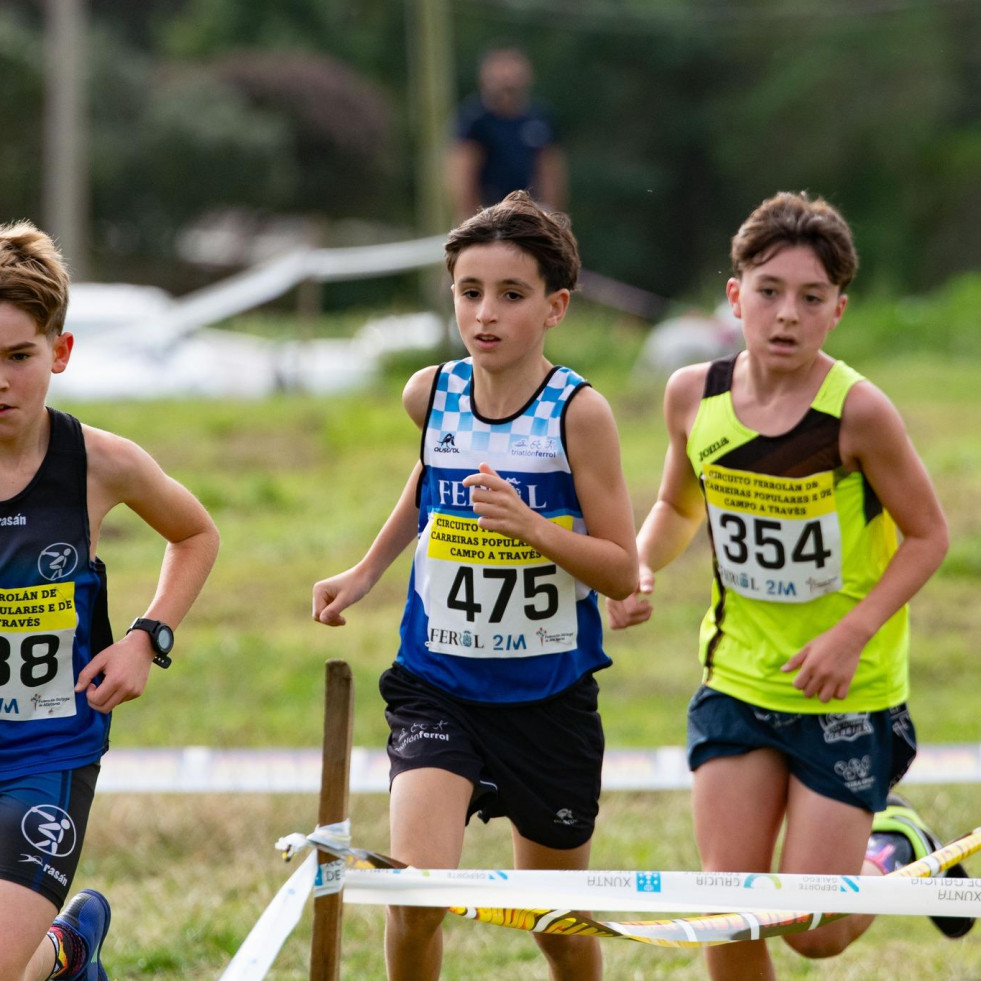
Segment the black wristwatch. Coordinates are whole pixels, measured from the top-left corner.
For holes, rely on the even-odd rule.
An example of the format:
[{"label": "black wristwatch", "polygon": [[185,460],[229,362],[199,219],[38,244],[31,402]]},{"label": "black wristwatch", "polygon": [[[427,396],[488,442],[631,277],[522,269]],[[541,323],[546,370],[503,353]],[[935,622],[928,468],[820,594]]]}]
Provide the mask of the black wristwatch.
[{"label": "black wristwatch", "polygon": [[160,621],[144,618],[136,618],[128,629],[127,633],[133,630],[143,630],[149,634],[152,647],[155,653],[153,663],[163,668],[168,668],[172,662],[170,654],[174,646],[174,633],[171,627]]}]

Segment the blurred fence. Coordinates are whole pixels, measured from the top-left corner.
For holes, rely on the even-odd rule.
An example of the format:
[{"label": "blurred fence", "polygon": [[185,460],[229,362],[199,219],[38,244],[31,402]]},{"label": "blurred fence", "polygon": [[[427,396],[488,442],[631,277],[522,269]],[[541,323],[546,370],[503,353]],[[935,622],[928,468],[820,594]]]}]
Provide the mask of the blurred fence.
[{"label": "blurred fence", "polygon": [[[105,755],[98,787],[100,793],[174,792],[179,793],[235,792],[274,793],[318,793],[321,785],[322,750],[317,748],[228,749],[194,746],[149,748],[113,748]],[[648,749],[607,750],[603,773],[603,786],[605,791],[686,789],[692,783],[682,746],[671,746]],[[981,782],[981,744],[939,744],[920,747],[916,760],[904,780],[905,784],[956,784]],[[354,746],[351,757],[350,790],[354,793],[383,793],[388,791],[388,761],[385,751]]]}]

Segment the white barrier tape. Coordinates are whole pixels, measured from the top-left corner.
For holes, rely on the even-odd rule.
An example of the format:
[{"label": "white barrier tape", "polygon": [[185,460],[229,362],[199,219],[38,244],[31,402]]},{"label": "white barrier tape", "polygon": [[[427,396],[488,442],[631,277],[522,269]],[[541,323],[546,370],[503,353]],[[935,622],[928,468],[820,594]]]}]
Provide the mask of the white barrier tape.
[{"label": "white barrier tape", "polygon": [[282,853],[284,860],[289,861],[297,854],[311,846],[307,836],[300,833],[292,833],[278,839],[275,844],[275,848]]},{"label": "white barrier tape", "polygon": [[530,909],[571,909],[646,912],[734,912],[767,909],[814,912],[981,917],[981,879],[921,879],[890,877],[744,873],[504,870],[488,870],[348,869],[344,892],[346,903],[442,907],[500,907]]},{"label": "white barrier tape", "polygon": [[314,897],[319,897],[338,894],[344,888],[346,880],[347,862],[341,858],[330,862],[319,864],[313,887]]},{"label": "white barrier tape", "polygon": [[437,264],[442,261],[445,236],[434,236],[422,239],[377,245],[329,249],[299,248],[179,298],[166,313],[115,332],[124,342],[132,344],[135,335],[144,343],[162,345],[174,343],[177,339],[202,327],[245,312],[285,294],[290,289],[307,279],[325,282],[349,280],[398,273]]},{"label": "white barrier tape", "polygon": [[347,852],[351,846],[350,818],[342,821],[326,825],[318,825],[313,832],[308,835],[292,833],[277,840],[275,847],[282,853],[285,860],[289,861],[298,853],[309,847],[321,847],[326,850],[340,854]]},{"label": "white barrier tape", "polygon": [[[768,874],[757,873],[437,870],[363,868],[365,863],[390,863],[393,859],[349,846],[349,821],[317,828],[312,835],[293,834],[280,839],[276,846],[291,854],[315,844],[335,847],[338,858],[316,868],[316,855],[312,853],[274,897],[219,981],[261,981],[299,919],[307,894],[336,894],[351,876],[354,884],[343,893],[346,902],[444,907],[469,918],[535,932],[581,934],[622,938],[663,946],[702,946],[816,928],[824,920],[855,912],[978,917],[981,913],[981,879],[924,879],[981,850],[981,827],[887,877]],[[600,922],[568,910],[592,908],[644,911],[709,911],[710,915],[643,923]],[[558,894],[565,909],[551,909]],[[721,915],[710,912],[721,907],[730,911]]]},{"label": "white barrier tape", "polygon": [[219,981],[261,981],[266,975],[283,944],[298,923],[307,899],[312,889],[317,869],[317,854],[312,852],[283,885],[261,915],[230,963],[220,977]]},{"label": "white barrier tape", "polygon": [[327,825],[320,825],[306,838],[312,846],[323,846],[326,850],[338,852],[347,851],[351,847],[350,818],[343,821]]},{"label": "white barrier tape", "polygon": [[[113,748],[104,756],[97,792],[102,793],[319,793],[322,770],[322,750],[314,748],[228,749],[194,746],[187,747]],[[691,780],[683,747],[669,746],[653,749],[607,750],[603,768],[603,791],[632,790],[673,790],[690,788]],[[904,784],[957,784],[981,782],[981,744],[943,744],[921,746],[910,770],[904,778]],[[350,786],[351,793],[388,793],[389,763],[385,751],[355,746],[351,755]]]},{"label": "white barrier tape", "polygon": [[[276,843],[276,847],[287,861],[291,860],[295,855],[309,847],[321,848],[340,856],[348,852],[351,844],[350,827],[350,818],[333,824],[317,826],[310,835],[295,833],[280,838]],[[342,856],[332,861],[318,864],[313,887],[314,896],[336,895],[343,889],[348,863]]]},{"label": "white barrier tape", "polygon": [[[296,832],[279,839],[276,843],[276,849],[282,853],[287,862],[295,855],[307,848],[313,847],[323,849],[336,855],[343,855],[351,849],[351,818],[346,818],[333,824],[319,824],[309,835],[302,835]],[[318,863],[316,877],[313,882],[313,896],[334,896],[344,888],[344,877],[347,870],[347,861],[343,858],[337,858],[333,861]]]}]

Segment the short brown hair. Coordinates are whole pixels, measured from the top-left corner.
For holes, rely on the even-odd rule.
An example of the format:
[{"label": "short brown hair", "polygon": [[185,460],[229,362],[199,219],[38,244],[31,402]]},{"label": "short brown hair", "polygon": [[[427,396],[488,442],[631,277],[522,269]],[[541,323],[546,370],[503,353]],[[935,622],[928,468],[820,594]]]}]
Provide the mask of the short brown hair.
[{"label": "short brown hair", "polygon": [[560,212],[548,212],[535,203],[526,190],[512,191],[499,203],[482,209],[450,232],[445,247],[446,265],[452,277],[459,254],[468,247],[499,242],[509,243],[535,258],[549,294],[560,289],[575,290],[581,263],[577,245],[568,216]]},{"label": "short brown hair", "polygon": [[68,300],[69,276],[63,257],[51,238],[28,221],[0,225],[0,302],[7,302],[29,314],[35,321],[38,331],[51,338],[60,334],[63,329]]},{"label": "short brown hair", "polygon": [[823,198],[810,198],[806,191],[797,193],[781,192],[762,202],[744,222],[732,240],[730,252],[734,274],[738,277],[748,268],[764,263],[785,247],[800,245],[810,247],[822,264],[831,282],[844,290],[853,279],[858,267],[858,259],[849,225],[838,211]]}]

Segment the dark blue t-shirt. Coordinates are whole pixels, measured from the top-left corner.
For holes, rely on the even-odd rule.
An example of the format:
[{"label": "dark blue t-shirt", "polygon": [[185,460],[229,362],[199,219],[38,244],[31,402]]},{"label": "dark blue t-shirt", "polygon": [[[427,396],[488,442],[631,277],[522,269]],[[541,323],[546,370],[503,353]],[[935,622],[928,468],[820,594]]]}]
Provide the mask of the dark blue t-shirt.
[{"label": "dark blue t-shirt", "polygon": [[555,130],[546,107],[540,102],[532,102],[525,112],[515,117],[499,117],[485,106],[476,94],[464,101],[458,115],[456,135],[459,139],[473,141],[485,152],[480,174],[481,205],[495,204],[513,190],[526,189],[536,198],[536,189],[533,185],[537,156],[542,149],[556,142]]}]

